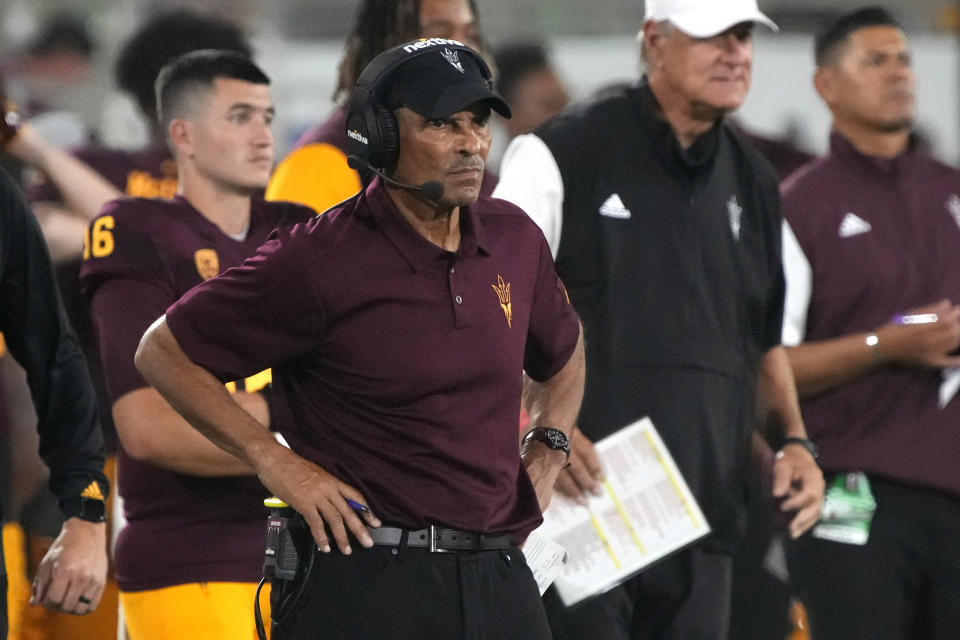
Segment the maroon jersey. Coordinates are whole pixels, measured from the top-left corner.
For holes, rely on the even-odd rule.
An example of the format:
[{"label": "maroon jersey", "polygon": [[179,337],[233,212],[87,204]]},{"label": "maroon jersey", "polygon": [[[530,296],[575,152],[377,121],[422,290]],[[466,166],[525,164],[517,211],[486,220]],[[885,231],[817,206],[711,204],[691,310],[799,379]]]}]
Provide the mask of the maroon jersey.
[{"label": "maroon jersey", "polygon": [[432,524],[485,533],[506,533],[522,540],[542,519],[536,496],[519,458],[517,428],[521,403],[522,369],[539,382],[554,376],[568,360],[580,336],[577,317],[557,276],[548,247],[538,227],[517,206],[488,197],[460,210],[461,243],[455,252],[446,251],[422,237],[400,214],[378,178],[365,192],[292,231],[279,230],[245,265],[192,290],[167,312],[167,324],[190,359],[226,381],[272,365],[274,373],[273,419],[293,450],[358,488],[384,523],[415,528]]},{"label": "maroon jersey", "polygon": [[[291,226],[312,217],[312,210],[288,203],[253,201],[249,232],[242,242],[226,235],[180,196],[170,200],[133,198],[111,201],[88,230],[80,281],[90,304],[110,404],[126,393],[147,385],[134,366],[133,357],[143,333],[167,308],[192,287],[239,263],[254,253],[275,227]],[[128,525],[121,533],[116,546],[116,573],[119,585],[125,591],[159,588],[176,584],[213,581],[257,581],[261,571],[264,515],[262,500],[268,494],[255,477],[201,478],[171,472],[132,459],[118,446],[118,488],[123,498]]]}]

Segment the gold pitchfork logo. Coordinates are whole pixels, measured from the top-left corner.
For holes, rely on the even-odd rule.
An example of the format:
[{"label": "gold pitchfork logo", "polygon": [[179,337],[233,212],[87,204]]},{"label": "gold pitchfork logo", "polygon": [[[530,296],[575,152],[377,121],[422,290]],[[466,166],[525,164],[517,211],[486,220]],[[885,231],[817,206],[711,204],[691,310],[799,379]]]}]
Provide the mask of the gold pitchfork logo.
[{"label": "gold pitchfork logo", "polygon": [[498,285],[490,285],[496,293],[508,323],[508,327],[512,328],[512,309],[510,295],[510,284],[504,282],[503,278],[498,273]]}]

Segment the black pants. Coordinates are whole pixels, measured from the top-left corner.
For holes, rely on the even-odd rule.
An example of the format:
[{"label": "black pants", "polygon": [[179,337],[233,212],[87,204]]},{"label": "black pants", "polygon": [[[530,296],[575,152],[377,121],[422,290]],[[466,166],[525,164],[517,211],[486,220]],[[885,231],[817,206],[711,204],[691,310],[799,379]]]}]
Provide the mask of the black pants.
[{"label": "black pants", "polygon": [[816,640],[955,640],[960,637],[960,499],[871,477],[870,481],[877,505],[867,544],[860,546],[820,540],[807,534],[795,544],[791,560],[791,573],[808,612],[812,636]]},{"label": "black pants", "polygon": [[682,552],[647,570],[607,593],[567,608],[551,588],[544,598],[555,640],[724,640],[728,636],[732,563],[729,556],[705,551],[696,547]]},{"label": "black pants", "polygon": [[366,549],[354,544],[352,554],[346,557],[335,550],[328,554],[316,553],[315,566],[305,585],[302,598],[292,606],[288,615],[275,621],[273,640],[347,640],[387,638],[394,640],[548,640],[551,636],[537,586],[521,551],[512,547],[506,550],[442,554],[414,548],[398,549],[382,546]]}]

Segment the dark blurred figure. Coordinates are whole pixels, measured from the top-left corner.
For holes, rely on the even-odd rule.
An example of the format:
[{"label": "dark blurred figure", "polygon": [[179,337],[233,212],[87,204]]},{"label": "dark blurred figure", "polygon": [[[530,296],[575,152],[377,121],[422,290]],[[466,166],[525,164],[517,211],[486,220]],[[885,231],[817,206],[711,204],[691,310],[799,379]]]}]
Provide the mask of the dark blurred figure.
[{"label": "dark blurred figure", "polygon": [[569,94],[561,79],[554,69],[545,46],[541,43],[522,41],[509,43],[498,47],[493,54],[498,74],[496,83],[498,91],[511,107],[512,118],[501,120],[510,138],[533,131],[540,125],[559,113],[569,104]]},{"label": "dark blurred figure", "polygon": [[[153,82],[163,65],[188,51],[207,48],[234,50],[250,57],[252,49],[241,29],[229,21],[181,9],[157,14],[142,25],[123,46],[115,65],[115,83],[137,103],[144,119],[152,125],[150,145],[134,151],[93,146],[79,149],[71,156],[39,134],[30,124],[25,125],[3,150],[39,170],[32,173],[38,177],[28,185],[28,193],[55,262],[59,284],[66,308],[83,348],[97,392],[108,453],[115,449],[116,436],[102,379],[100,362],[86,308],[79,291],[78,276],[87,227],[106,201],[122,195],[138,197],[172,197],[177,189],[177,169],[157,124]],[[99,640],[116,638],[117,585],[111,579],[103,604],[94,616],[103,617],[82,629],[60,616],[28,611],[23,630],[45,640],[80,638]],[[60,524],[46,516],[28,534],[32,566],[45,551]],[[36,500],[37,506],[50,504],[49,494]],[[107,457],[108,476],[113,467],[113,455]]]},{"label": "dark blurred figure", "polygon": [[[267,189],[267,199],[297,202],[322,212],[356,193],[369,176],[363,176],[347,165],[346,102],[361,72],[374,57],[391,47],[419,38],[442,38],[456,40],[483,53],[484,49],[475,0],[362,0],[359,4],[353,29],[347,38],[334,97],[339,105],[324,122],[307,131],[276,169]],[[482,195],[490,195],[497,180],[487,172],[482,187]]]},{"label": "dark blurred figure", "polygon": [[[107,575],[107,530],[104,521],[108,484],[103,474],[104,454],[102,435],[97,422],[96,399],[79,346],[70,328],[57,293],[53,270],[38,226],[20,190],[6,172],[0,171],[0,328],[11,353],[23,367],[35,411],[32,427],[38,434],[38,449],[50,471],[50,487],[63,520],[55,539],[38,564],[29,602],[63,613],[85,615],[96,609],[101,600]],[[0,552],[0,639],[7,639],[7,603],[19,604],[15,598],[8,599],[6,573]],[[0,124],[0,145],[10,139],[11,127]],[[4,356],[0,376],[6,377],[10,358]]]}]

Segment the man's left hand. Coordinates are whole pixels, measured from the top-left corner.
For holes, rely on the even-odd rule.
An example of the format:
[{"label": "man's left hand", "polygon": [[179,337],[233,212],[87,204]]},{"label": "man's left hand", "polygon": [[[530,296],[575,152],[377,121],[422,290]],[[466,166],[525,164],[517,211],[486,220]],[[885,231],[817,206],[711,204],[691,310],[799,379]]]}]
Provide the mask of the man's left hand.
[{"label": "man's left hand", "polygon": [[773,467],[773,497],[781,501],[780,506],[781,512],[795,514],[789,524],[789,531],[792,538],[796,539],[816,523],[820,516],[824,496],[825,484],[822,472],[811,454],[804,447],[796,445],[787,445],[777,452]]},{"label": "man's left hand", "polygon": [[42,605],[51,610],[78,615],[84,615],[95,610],[101,598],[106,580],[107,566],[106,524],[90,522],[75,517],[67,519],[61,531],[39,565],[32,589],[30,605]]},{"label": "man's left hand", "polygon": [[566,454],[562,451],[551,449],[541,442],[531,441],[526,444],[522,453],[522,459],[537,496],[542,513],[546,510],[552,497],[553,488],[559,474],[566,464]]}]

